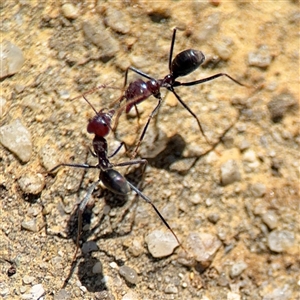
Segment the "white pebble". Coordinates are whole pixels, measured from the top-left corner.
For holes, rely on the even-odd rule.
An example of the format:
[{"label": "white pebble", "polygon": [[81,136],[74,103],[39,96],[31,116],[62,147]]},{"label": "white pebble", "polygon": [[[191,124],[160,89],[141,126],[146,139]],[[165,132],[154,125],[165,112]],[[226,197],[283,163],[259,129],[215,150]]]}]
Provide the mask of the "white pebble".
[{"label": "white pebble", "polygon": [[267,225],[270,230],[275,229],[278,225],[278,218],[275,212],[271,210],[268,210],[267,212],[261,215],[263,222]]},{"label": "white pebble", "polygon": [[216,236],[206,233],[191,232],[188,237],[185,244],[189,254],[186,258],[183,253],[183,256],[179,260],[180,264],[189,265],[195,260],[203,266],[201,267],[207,267],[211,262],[222,243]]},{"label": "white pebble", "polygon": [[228,160],[228,161],[224,163],[221,167],[221,181],[223,185],[227,185],[237,181],[239,181],[241,180],[241,176],[238,165],[237,164],[235,160]]},{"label": "white pebble", "polygon": [[31,135],[27,128],[23,125],[19,119],[17,119],[10,124],[0,127],[0,143],[10,151],[16,155],[21,161],[25,163],[29,161],[31,157],[32,150],[32,146]]},{"label": "white pebble", "polygon": [[231,291],[227,293],[227,300],[240,300],[241,298],[240,294],[238,294],[234,292],[231,292]]},{"label": "white pebble", "polygon": [[275,252],[282,252],[289,248],[293,246],[294,242],[294,235],[292,232],[285,230],[275,230],[271,232],[268,237],[268,245],[270,249],[271,250]]},{"label": "white pebble", "polygon": [[231,268],[230,273],[230,277],[233,278],[234,278],[240,275],[248,266],[244,261],[241,261],[234,263]]},{"label": "white pebble", "polygon": [[76,19],[79,15],[79,11],[77,7],[70,3],[65,3],[67,4],[62,5],[62,12],[65,17],[69,19]]},{"label": "white pebble", "polygon": [[27,275],[26,274],[23,278],[23,282],[24,284],[28,284],[32,283],[35,279],[35,277]]},{"label": "white pebble", "polygon": [[45,291],[42,285],[43,284],[37,284],[33,286],[32,286],[28,294],[25,294],[21,296],[21,299],[36,300],[40,299],[41,300],[43,295],[45,295]]},{"label": "white pebble", "polygon": [[20,178],[19,178],[18,182],[21,189],[25,194],[33,194],[35,195],[39,193],[43,190],[45,184],[45,180],[43,175],[38,173],[34,174],[26,173]]},{"label": "white pebble", "polygon": [[17,73],[22,67],[24,63],[24,57],[22,51],[16,46],[10,42],[6,40],[2,40],[4,41],[0,44],[0,66],[1,64],[0,73],[0,78],[3,78],[10,75]]},{"label": "white pebble", "polygon": [[27,220],[22,222],[21,225],[22,228],[32,232],[38,232],[39,230],[39,226],[38,228],[37,222],[35,218],[31,218],[33,219]]},{"label": "white pebble", "polygon": [[172,233],[159,230],[155,230],[149,234],[145,239],[146,242],[148,246],[148,249],[152,256],[156,258],[165,257],[171,255],[176,247],[179,245]]}]

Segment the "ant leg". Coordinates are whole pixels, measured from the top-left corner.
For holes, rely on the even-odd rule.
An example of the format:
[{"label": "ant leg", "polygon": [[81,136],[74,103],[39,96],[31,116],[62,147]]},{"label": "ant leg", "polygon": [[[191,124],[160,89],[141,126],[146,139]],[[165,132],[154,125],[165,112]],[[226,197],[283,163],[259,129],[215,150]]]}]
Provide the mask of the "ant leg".
[{"label": "ant leg", "polygon": [[63,167],[69,167],[78,168],[82,168],[86,169],[93,168],[99,169],[99,166],[98,165],[94,166],[86,164],[73,164],[64,163],[60,164],[55,167],[48,172],[48,173],[52,173],[58,169],[58,168]]},{"label": "ant leg", "polygon": [[196,120],[198,124],[200,130],[206,141],[209,145],[213,145],[212,144],[208,139],[205,133],[197,116],[196,115],[188,106],[180,97],[175,91],[173,88],[170,88],[170,91],[172,91],[178,100],[182,105]]},{"label": "ant leg", "polygon": [[147,122],[144,127],[141,135],[138,142],[136,147],[131,157],[132,160],[136,155],[139,147],[144,137],[150,122],[153,117],[154,117],[158,110],[161,105],[162,101],[162,98],[160,97],[156,99],[158,99],[158,103],[157,105],[151,113],[148,118]]},{"label": "ant leg", "polygon": [[190,82],[185,82],[183,83],[175,81],[173,87],[182,86],[190,86],[199,84],[210,81],[222,76],[225,76],[237,84],[241,86],[245,86],[245,85],[241,83],[229,75],[225,73],[219,73],[212,76],[198,80]]},{"label": "ant leg", "polygon": [[130,70],[150,80],[154,80],[155,79],[151,77],[147,74],[133,67],[128,67],[127,71],[128,70]]},{"label": "ant leg", "polygon": [[119,88],[111,86],[108,85],[114,81],[112,81],[107,84],[103,84],[96,87],[82,94],[71,99],[70,101],[72,101],[84,96],[87,95],[91,94],[100,89],[104,88],[108,88],[112,89],[119,90]]},{"label": "ant leg", "polygon": [[81,202],[78,209],[78,229],[76,243],[76,248],[72,261],[73,263],[75,260],[78,252],[79,246],[79,240],[81,235],[82,227],[82,216],[86,206],[88,202],[90,197],[98,184],[99,184],[100,180],[99,180],[95,182],[88,188],[87,193]]},{"label": "ant leg", "polygon": [[125,142],[122,141],[116,150],[109,156],[107,157],[110,158],[114,156],[119,152],[123,145],[127,153],[127,147],[125,143]]},{"label": "ant leg", "polygon": [[173,235],[180,246],[185,250],[175,233],[164,218],[156,207],[152,202],[152,201],[133,185],[129,182],[127,180],[127,182],[133,191],[148,203],[152,206],[155,211],[165,225],[170,231]]},{"label": "ant leg", "polygon": [[114,167],[129,166],[139,164],[143,164],[144,166],[148,164],[146,163],[148,163],[146,159],[140,159],[138,160],[133,160],[125,162],[122,162],[117,164],[113,164],[113,168]]},{"label": "ant leg", "polygon": [[176,37],[176,33],[177,29],[176,26],[173,30],[173,34],[171,42],[170,50],[169,55],[169,70],[171,74],[172,72],[172,61],[173,51]]}]

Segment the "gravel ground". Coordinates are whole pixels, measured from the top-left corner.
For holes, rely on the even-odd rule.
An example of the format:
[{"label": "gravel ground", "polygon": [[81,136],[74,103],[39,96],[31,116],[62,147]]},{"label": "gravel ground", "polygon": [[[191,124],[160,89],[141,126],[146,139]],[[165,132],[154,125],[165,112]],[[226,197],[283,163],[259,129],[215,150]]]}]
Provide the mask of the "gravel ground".
[{"label": "gravel ground", "polygon": [[[234,1],[105,1],[78,1],[71,2],[7,1],[1,3],[1,58],[0,145],[0,294],[3,299],[224,299],[230,300],[247,299],[299,299],[300,274],[299,255],[299,142],[299,26],[300,14],[298,1],[248,2]],[[101,89],[87,96],[97,109],[107,107],[121,95],[126,67],[131,65],[156,78],[162,78],[168,74],[168,61],[172,30],[175,26],[182,30],[177,31],[174,54],[189,48],[201,50],[207,56],[203,66],[188,76],[179,78],[182,83],[225,72],[246,85],[239,86],[224,76],[208,83],[189,87],[178,87],[176,91],[200,119],[204,132],[214,145],[214,149],[205,141],[194,118],[179,104],[174,96],[162,89],[164,102],[156,119],[152,122],[138,154],[149,159],[143,182],[140,168],[120,168],[130,181],[141,188],[144,194],[151,198],[177,235],[186,251],[176,245],[151,206],[132,194],[125,198],[115,196],[99,186],[93,195],[85,217],[84,232],[76,261],[72,263],[77,232],[77,204],[84,196],[89,185],[98,178],[97,170],[62,168],[55,174],[49,175],[48,171],[60,162],[97,163],[88,150],[93,137],[86,132],[87,121],[94,113],[82,98],[72,99],[104,82],[117,89]],[[122,140],[132,149],[136,143],[142,126],[156,103],[155,97],[139,105],[140,119],[139,124],[134,112],[120,117],[116,133],[108,135],[108,143],[111,153]],[[111,161],[126,161],[130,159],[124,151]],[[130,71],[129,82],[139,77]]]}]

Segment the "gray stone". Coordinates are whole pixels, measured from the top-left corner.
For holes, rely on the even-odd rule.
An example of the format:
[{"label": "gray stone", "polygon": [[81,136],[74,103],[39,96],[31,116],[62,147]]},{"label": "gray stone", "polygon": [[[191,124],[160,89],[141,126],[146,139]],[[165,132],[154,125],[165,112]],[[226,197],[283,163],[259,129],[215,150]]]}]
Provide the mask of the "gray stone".
[{"label": "gray stone", "polygon": [[286,250],[288,248],[293,246],[294,242],[294,233],[291,232],[286,230],[275,230],[271,232],[268,237],[268,245],[270,249],[271,250],[275,252],[282,252]]},{"label": "gray stone", "polygon": [[132,284],[136,284],[138,280],[138,276],[136,271],[133,269],[129,267],[124,265],[119,268],[119,274],[123,277],[124,277],[126,281]]}]

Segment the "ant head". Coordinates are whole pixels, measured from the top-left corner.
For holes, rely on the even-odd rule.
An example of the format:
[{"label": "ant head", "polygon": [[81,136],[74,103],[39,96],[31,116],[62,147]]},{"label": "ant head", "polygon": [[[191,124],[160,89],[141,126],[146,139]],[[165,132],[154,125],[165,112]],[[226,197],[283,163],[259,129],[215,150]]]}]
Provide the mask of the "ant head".
[{"label": "ant head", "polygon": [[99,111],[99,113],[91,119],[89,121],[87,128],[88,133],[94,134],[97,136],[104,137],[108,134],[111,129],[111,121],[115,111],[113,110],[107,111],[109,112],[104,112],[104,109]]}]

